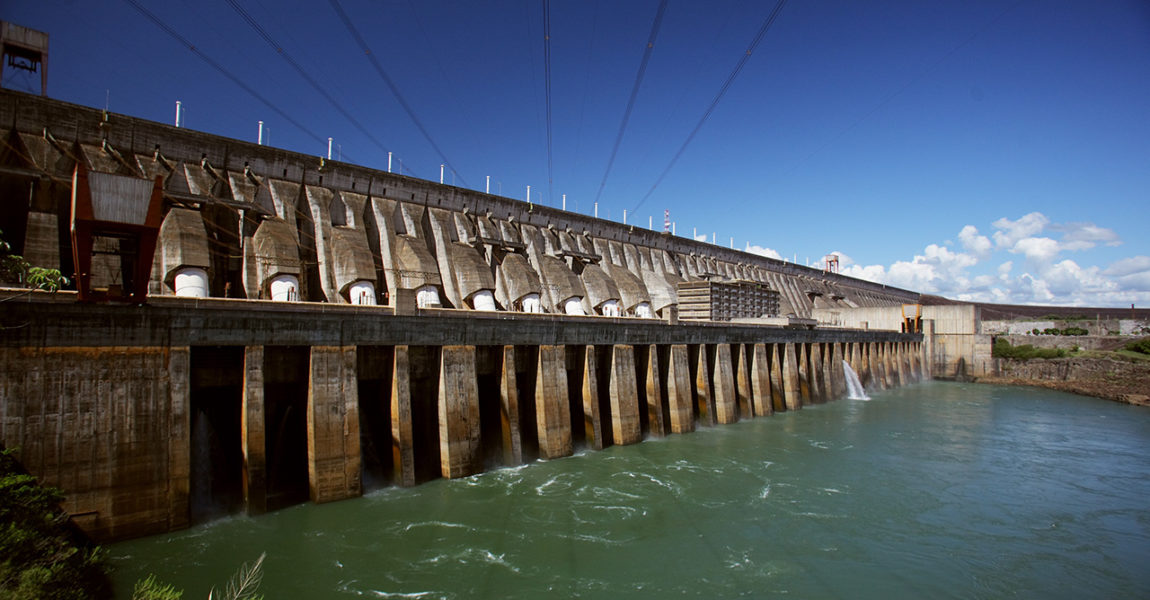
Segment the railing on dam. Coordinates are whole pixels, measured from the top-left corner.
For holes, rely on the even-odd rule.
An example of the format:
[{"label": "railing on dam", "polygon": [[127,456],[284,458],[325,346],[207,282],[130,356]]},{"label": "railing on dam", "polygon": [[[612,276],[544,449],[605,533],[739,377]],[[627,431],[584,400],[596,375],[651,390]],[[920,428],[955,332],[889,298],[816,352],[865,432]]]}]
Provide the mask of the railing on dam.
[{"label": "railing on dam", "polygon": [[598,449],[791,410],[841,397],[845,394],[844,360],[872,389],[898,385],[925,377],[921,335],[890,332],[719,324],[669,324],[659,320],[423,310],[403,317],[386,307],[163,298],[135,307],[78,304],[72,294],[4,293],[0,358],[5,366],[0,381],[0,444],[20,448],[21,461],[39,479],[66,491],[65,509],[96,539],[122,539],[179,528],[221,512],[244,510],[254,514],[302,501],[324,502],[359,496],[366,485],[412,485],[432,478],[465,476],[486,469],[566,456],[581,448]]}]

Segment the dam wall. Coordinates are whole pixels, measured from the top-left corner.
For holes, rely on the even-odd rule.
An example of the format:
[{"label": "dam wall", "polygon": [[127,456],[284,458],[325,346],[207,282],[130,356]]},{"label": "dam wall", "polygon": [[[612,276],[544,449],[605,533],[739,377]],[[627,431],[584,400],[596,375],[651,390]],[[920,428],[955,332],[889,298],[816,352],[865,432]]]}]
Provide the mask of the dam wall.
[{"label": "dam wall", "polygon": [[[117,183],[159,179],[163,198],[163,220],[154,257],[148,289],[150,296],[177,295],[395,306],[400,290],[414,290],[419,306],[478,310],[666,318],[677,308],[680,282],[738,281],[764,285],[779,293],[778,314],[749,316],[809,318],[813,310],[897,305],[918,300],[918,294],[643,228],[462,188],[194,131],[7,90],[0,92],[0,228],[8,242],[34,265],[77,274],[70,229],[73,180],[79,170]],[[90,268],[81,269],[95,289],[112,290],[127,284],[114,254],[127,248],[125,241],[108,237],[94,241]]]},{"label": "dam wall", "polygon": [[845,396],[844,360],[870,389],[880,389],[917,381],[924,373],[923,335],[892,332],[711,323],[673,324],[655,320],[472,312],[454,309],[417,309],[400,316],[390,307],[159,297],[142,306],[83,304],[71,292],[0,291],[0,365],[0,445],[17,449],[21,461],[42,483],[63,489],[72,519],[96,540],[108,541],[164,532],[235,512],[257,514],[302,502],[327,502],[360,496],[366,487],[414,485],[437,477],[462,477],[492,468],[567,456],[580,449],[596,449],[794,410]]},{"label": "dam wall", "polygon": [[[924,354],[927,358],[928,373],[932,378],[964,380],[991,375],[995,370],[992,354],[993,338],[983,332],[979,306],[971,304],[955,305],[921,305],[921,319],[924,338]],[[821,326],[840,327],[887,331],[901,331],[905,328],[902,307],[861,307],[848,309],[815,309],[812,315]]]}]

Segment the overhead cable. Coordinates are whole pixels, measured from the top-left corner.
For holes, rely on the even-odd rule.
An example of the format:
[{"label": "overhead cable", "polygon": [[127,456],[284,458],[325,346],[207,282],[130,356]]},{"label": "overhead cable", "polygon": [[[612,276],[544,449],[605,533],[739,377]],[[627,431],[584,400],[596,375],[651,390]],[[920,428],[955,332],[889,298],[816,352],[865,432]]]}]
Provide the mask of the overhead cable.
[{"label": "overhead cable", "polygon": [[545,99],[546,109],[547,162],[548,166],[548,204],[551,204],[553,191],[552,119],[551,100],[551,79],[550,38],[550,23],[549,0],[543,0],[544,40]]},{"label": "overhead cable", "polygon": [[470,187],[459,172],[453,165],[436,143],[403,96],[397,86],[387,74],[356,27],[347,14],[338,0],[329,0],[331,5],[367,58],[377,73],[389,88],[397,100],[424,137],[439,156],[445,165],[455,173],[464,187]]},{"label": "overhead cable", "polygon": [[124,0],[132,7],[171,37],[186,47],[194,54],[221,74],[301,131],[321,144],[325,142],[325,139],[289,115],[284,111],[210,57],[205,54],[189,41],[148,10],[135,0]]},{"label": "overhead cable", "polygon": [[667,5],[667,0],[661,0],[656,12],[655,18],[652,27],[631,94],[626,107],[622,121],[601,182],[595,198],[595,202],[599,201],[608,178],[622,140],[639,90],[656,40]]},{"label": "overhead cable", "polygon": [[636,205],[632,211],[637,211],[661,183],[688,147],[714,110],[749,59],[754,51],[777,18],[787,0],[779,0],[775,7],[765,20],[745,52],[721,87],[709,106],[670,162],[641,200]]}]

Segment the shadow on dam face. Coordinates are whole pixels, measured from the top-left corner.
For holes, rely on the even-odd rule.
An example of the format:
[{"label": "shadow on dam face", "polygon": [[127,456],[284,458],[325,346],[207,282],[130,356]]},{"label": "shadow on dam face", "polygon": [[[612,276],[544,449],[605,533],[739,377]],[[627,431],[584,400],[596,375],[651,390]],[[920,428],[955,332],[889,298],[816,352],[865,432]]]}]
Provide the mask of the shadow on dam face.
[{"label": "shadow on dam face", "polygon": [[241,424],[244,347],[192,347],[190,353],[190,480],[190,493],[189,506],[191,523],[196,524],[241,511],[243,506]]},{"label": "shadow on dam face", "polygon": [[272,510],[309,501],[307,410],[310,351],[306,346],[266,346],[264,350],[265,430],[267,509]]}]

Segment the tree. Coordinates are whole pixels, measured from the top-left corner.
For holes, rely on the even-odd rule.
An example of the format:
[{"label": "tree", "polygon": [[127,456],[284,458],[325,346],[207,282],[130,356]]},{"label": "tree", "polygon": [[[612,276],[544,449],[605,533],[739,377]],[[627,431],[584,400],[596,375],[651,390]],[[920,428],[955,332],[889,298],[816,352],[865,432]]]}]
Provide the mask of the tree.
[{"label": "tree", "polygon": [[0,282],[16,283],[22,287],[29,286],[34,289],[39,289],[54,292],[69,284],[69,280],[57,269],[50,269],[32,266],[28,261],[21,256],[13,253],[10,245],[3,238],[3,232],[0,230]]}]

